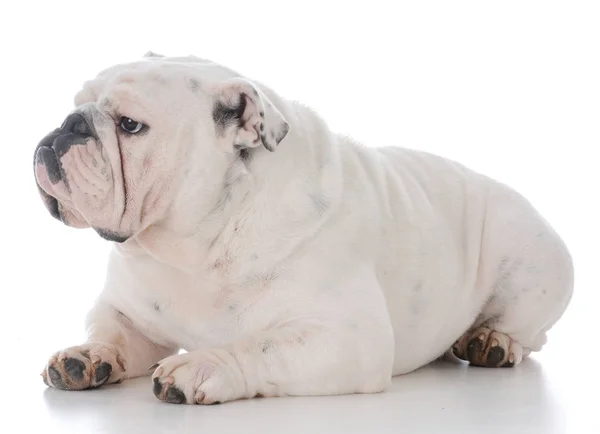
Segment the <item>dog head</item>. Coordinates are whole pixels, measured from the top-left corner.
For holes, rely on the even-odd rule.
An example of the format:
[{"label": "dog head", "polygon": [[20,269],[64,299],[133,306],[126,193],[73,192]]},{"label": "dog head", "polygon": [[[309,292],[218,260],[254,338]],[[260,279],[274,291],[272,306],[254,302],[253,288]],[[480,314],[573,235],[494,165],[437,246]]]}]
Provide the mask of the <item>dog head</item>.
[{"label": "dog head", "polygon": [[92,227],[103,237],[118,242],[127,240],[146,228],[167,218],[183,218],[178,213],[208,214],[223,193],[223,186],[233,164],[249,152],[273,152],[289,131],[289,125],[281,113],[257,85],[222,66],[196,58],[171,58],[150,54],[140,61],[111,67],[86,83],[75,99],[75,107],[60,127],[51,132],[38,143],[34,155],[34,174],[40,194],[50,214],[69,226],[81,228]]}]

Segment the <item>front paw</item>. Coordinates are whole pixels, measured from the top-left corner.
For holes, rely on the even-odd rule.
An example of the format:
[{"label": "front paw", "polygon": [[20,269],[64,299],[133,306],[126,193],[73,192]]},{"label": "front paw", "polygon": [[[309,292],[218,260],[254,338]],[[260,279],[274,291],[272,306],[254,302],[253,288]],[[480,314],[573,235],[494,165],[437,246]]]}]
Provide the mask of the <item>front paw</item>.
[{"label": "front paw", "polygon": [[123,357],[114,345],[101,343],[90,343],[85,345],[71,347],[54,354],[41,374],[45,384],[49,386],[64,390],[80,390],[98,387],[107,383],[121,382],[125,377],[126,366]]},{"label": "front paw", "polygon": [[203,351],[170,356],[151,368],[156,368],[152,376],[153,384],[153,393],[159,399],[167,403],[184,404],[212,404],[225,402],[243,397],[245,384],[241,372],[227,362],[229,358],[226,354],[220,354],[214,351]]}]

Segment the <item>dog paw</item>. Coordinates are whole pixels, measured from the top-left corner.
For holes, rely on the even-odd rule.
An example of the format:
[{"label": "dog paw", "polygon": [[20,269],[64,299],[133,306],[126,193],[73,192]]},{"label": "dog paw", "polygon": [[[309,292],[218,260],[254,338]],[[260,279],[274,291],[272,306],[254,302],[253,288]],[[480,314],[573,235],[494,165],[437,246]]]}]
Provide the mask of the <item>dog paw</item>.
[{"label": "dog paw", "polygon": [[464,334],[453,346],[452,351],[456,357],[468,361],[472,365],[486,367],[511,367],[516,365],[521,362],[523,355],[523,348],[518,342],[512,339],[506,334],[489,329],[485,327],[479,327]]},{"label": "dog paw", "polygon": [[101,343],[90,343],[85,345],[71,347],[54,354],[41,374],[44,382],[47,386],[65,390],[80,390],[98,387],[107,383],[121,382],[125,376],[126,366],[123,357],[114,345]]},{"label": "dog paw", "polygon": [[239,398],[243,395],[243,391],[239,386],[243,386],[244,382],[237,379],[241,373],[236,374],[225,364],[226,357],[214,352],[199,351],[171,356],[150,368],[155,369],[152,378],[154,395],[160,400],[168,403],[181,404],[215,404],[233,400]]}]

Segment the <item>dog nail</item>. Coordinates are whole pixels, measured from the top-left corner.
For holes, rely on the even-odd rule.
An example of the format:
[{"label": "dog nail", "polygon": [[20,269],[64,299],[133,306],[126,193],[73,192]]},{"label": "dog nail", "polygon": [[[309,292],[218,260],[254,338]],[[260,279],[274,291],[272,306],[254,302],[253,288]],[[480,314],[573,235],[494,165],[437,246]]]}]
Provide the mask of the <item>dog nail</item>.
[{"label": "dog nail", "polygon": [[148,370],[149,371],[154,371],[159,365],[159,363],[155,363],[155,364],[149,367]]},{"label": "dog nail", "polygon": [[205,397],[205,393],[203,391],[199,391],[196,393],[195,400],[197,404],[202,404],[204,401]]}]

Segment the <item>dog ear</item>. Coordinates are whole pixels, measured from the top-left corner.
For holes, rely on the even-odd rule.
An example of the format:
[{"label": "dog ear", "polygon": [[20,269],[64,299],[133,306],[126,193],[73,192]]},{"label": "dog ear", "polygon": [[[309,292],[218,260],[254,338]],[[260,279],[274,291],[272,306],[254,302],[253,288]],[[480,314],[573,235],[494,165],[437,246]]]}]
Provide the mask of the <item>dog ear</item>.
[{"label": "dog ear", "polygon": [[281,113],[257,87],[247,80],[240,78],[236,78],[219,83],[216,87],[214,95],[214,102],[212,114],[218,136],[223,137],[233,134],[233,146],[237,149],[254,148],[262,144],[269,151],[274,152],[277,146],[288,133],[290,128],[289,124]]},{"label": "dog ear", "polygon": [[143,57],[146,58],[158,58],[165,57],[164,55],[156,53],[152,51],[149,51],[145,53]]}]

